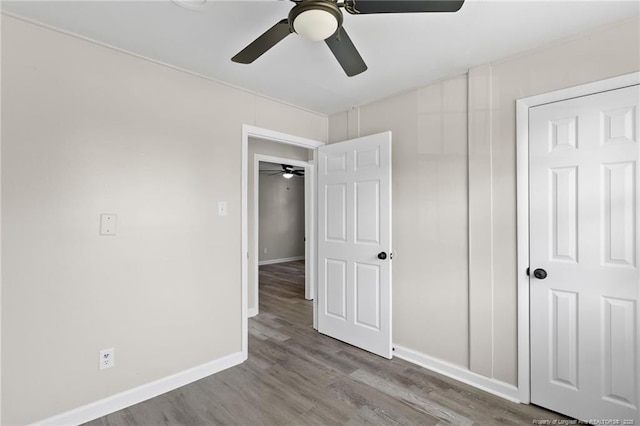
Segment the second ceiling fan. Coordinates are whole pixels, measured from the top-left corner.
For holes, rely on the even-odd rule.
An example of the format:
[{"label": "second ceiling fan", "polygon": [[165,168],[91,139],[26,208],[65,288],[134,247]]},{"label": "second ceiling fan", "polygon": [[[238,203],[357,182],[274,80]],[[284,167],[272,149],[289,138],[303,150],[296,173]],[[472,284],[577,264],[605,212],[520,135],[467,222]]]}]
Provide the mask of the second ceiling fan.
[{"label": "second ceiling fan", "polygon": [[324,40],[343,69],[348,76],[355,76],[365,71],[367,66],[342,25],[343,21],[342,7],[350,14],[405,13],[434,12],[457,12],[462,6],[465,0],[344,0],[341,4],[336,0],[290,0],[297,4],[289,12],[288,18],[281,20],[233,57],[232,61],[245,64],[251,63],[290,34],[294,32],[309,40],[316,41]]},{"label": "second ceiling fan", "polygon": [[281,170],[274,170],[270,169],[260,170],[260,173],[265,173],[270,176],[275,175],[282,175],[284,178],[289,179],[295,176],[298,177],[304,177],[305,173],[304,168],[296,168],[293,166],[285,164],[281,164]]}]

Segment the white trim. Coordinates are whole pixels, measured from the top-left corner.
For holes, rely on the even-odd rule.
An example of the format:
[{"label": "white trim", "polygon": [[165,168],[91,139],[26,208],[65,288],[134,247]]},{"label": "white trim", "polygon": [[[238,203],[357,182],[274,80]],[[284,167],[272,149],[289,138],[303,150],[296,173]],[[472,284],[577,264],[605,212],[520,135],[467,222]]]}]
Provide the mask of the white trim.
[{"label": "white trim", "polygon": [[394,356],[415,364],[458,381],[469,385],[489,393],[516,403],[520,403],[518,391],[517,387],[513,385],[491,378],[480,375],[460,366],[438,359],[398,345],[394,345]]},{"label": "white trim", "polygon": [[313,140],[280,132],[245,124],[243,124],[243,132],[246,132],[248,137],[253,137],[286,144],[293,145],[309,149],[315,149],[326,144],[322,142]]},{"label": "white trim", "polygon": [[313,299],[312,307],[313,315],[313,319],[312,324],[314,329],[317,330],[318,301],[316,296],[317,288],[317,245],[318,237],[317,214],[317,170],[315,166],[317,163],[317,149],[313,149],[311,162],[315,165],[310,168],[313,176],[313,180],[305,181],[306,186],[305,191],[313,195],[309,199],[310,205],[306,207],[306,211],[310,213],[309,221],[307,230],[307,234],[310,238],[311,242],[309,245],[308,258],[305,264],[306,271],[305,272],[306,276],[311,276],[313,281],[310,287],[312,293],[304,296]]},{"label": "white trim", "polygon": [[[246,124],[242,124],[241,142],[241,192],[242,196],[241,221],[241,305],[241,312],[242,352],[244,356],[248,357],[248,290],[247,286],[248,282],[248,206],[248,145],[250,137],[297,146],[313,150],[313,159],[311,163],[315,164],[317,148],[324,145],[324,143]],[[307,247],[310,247],[308,263],[315,263],[315,249],[317,228],[313,222],[313,231],[307,241]],[[315,184],[311,186],[313,192],[311,196],[311,212],[315,211]],[[316,275],[314,271],[307,279],[311,279],[311,287],[315,288]],[[312,172],[304,178],[315,180],[315,174],[311,168]],[[315,319],[316,302],[314,303],[314,325]],[[316,220],[314,214],[312,221]]]},{"label": "white trim", "polygon": [[241,155],[241,251],[240,255],[241,259],[241,351],[245,357],[248,357],[248,294],[248,260],[249,256],[248,245],[248,209],[247,205],[248,201],[248,141],[250,132],[247,125],[242,125],[242,132]]},{"label": "white trim", "polygon": [[258,262],[258,266],[268,265],[273,264],[283,263],[301,260],[305,260],[305,256],[293,256],[295,257],[291,257],[276,259],[266,260],[260,261]]},{"label": "white trim", "polygon": [[98,418],[131,406],[152,398],[234,366],[240,364],[247,359],[240,351],[215,360],[143,385],[108,397],[80,407],[34,423],[38,425],[75,425],[85,423]]},{"label": "white trim", "polygon": [[305,254],[306,258],[305,267],[305,299],[312,300],[315,298],[316,286],[315,270],[316,260],[316,243],[317,239],[315,234],[316,224],[316,179],[315,166],[316,150],[313,150],[313,158],[305,169],[305,182],[305,236],[306,240],[305,247]]},{"label": "white trim", "polygon": [[249,308],[247,311],[247,316],[250,318],[255,316],[258,315],[258,308],[256,307],[252,308]]},{"label": "white trim", "polygon": [[530,403],[530,335],[529,322],[530,307],[529,302],[529,278],[525,272],[529,265],[529,163],[528,152],[529,142],[528,138],[529,130],[529,109],[536,106],[630,86],[640,84],[640,71],[628,74],[525,98],[516,101],[517,143],[517,253],[518,335],[518,369],[519,399],[524,403]]},{"label": "white trim", "polygon": [[517,100],[516,105],[516,123],[517,131],[516,164],[517,176],[516,174],[517,242],[517,335],[518,360],[517,364],[518,383],[520,399],[523,403],[530,403],[530,350],[529,317],[530,313],[529,290],[529,278],[526,271],[529,266],[529,191],[528,124],[529,107],[524,100]]}]

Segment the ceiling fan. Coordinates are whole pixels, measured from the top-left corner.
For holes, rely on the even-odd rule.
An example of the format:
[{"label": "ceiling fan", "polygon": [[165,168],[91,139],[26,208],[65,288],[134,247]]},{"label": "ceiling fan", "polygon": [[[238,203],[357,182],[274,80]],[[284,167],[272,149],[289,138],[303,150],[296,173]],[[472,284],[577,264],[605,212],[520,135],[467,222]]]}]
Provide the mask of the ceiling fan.
[{"label": "ceiling fan", "polygon": [[327,45],[347,75],[351,77],[359,74],[367,70],[367,66],[342,25],[343,19],[341,8],[354,15],[366,14],[389,13],[446,12],[457,12],[462,6],[465,0],[344,0],[340,3],[336,0],[290,0],[296,4],[288,14],[288,18],[280,21],[273,26],[233,57],[232,61],[245,64],[251,63],[290,34],[294,32],[309,40],[316,41],[324,40]]},{"label": "ceiling fan", "polygon": [[298,177],[304,177],[305,173],[305,169],[295,169],[292,165],[281,164],[282,170],[277,171],[271,170],[261,170],[260,173],[265,173],[269,175],[277,175],[281,174],[284,178],[289,179],[295,176]]}]

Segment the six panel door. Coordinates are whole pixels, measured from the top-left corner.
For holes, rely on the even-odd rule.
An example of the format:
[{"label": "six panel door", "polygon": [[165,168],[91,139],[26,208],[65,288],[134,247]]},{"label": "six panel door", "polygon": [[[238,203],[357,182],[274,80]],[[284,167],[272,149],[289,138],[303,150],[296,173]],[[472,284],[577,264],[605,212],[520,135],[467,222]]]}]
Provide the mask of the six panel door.
[{"label": "six panel door", "polygon": [[387,358],[392,358],[391,332],[391,133],[388,132],[320,147],[318,153],[318,331],[327,335]]},{"label": "six panel door", "polygon": [[531,402],[582,420],[633,420],[639,425],[639,324],[638,305],[640,293],[638,242],[638,138],[640,85],[530,108],[530,247]]}]

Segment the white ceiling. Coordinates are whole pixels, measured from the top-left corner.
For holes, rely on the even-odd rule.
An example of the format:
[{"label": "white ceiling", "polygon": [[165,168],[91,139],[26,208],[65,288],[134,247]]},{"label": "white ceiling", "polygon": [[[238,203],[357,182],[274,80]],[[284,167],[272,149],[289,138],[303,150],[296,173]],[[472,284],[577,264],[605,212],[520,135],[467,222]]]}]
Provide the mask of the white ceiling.
[{"label": "white ceiling", "polygon": [[507,0],[500,1],[468,0],[459,12],[451,14],[389,14],[356,16],[345,13],[344,25],[369,68],[364,74],[348,78],[323,42],[309,42],[293,34],[250,65],[232,63],[230,58],[268,28],[287,15],[293,3],[285,0],[233,1],[210,0],[200,7],[188,9],[169,1],[84,1],[2,1],[3,11],[18,15],[243,88],[326,114],[341,111],[417,87],[445,77],[464,73],[471,67],[509,56],[576,33],[640,14],[639,0],[616,1],[604,0],[599,1]]}]

